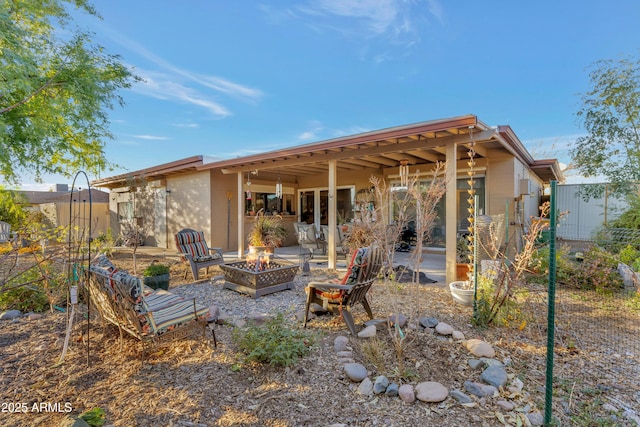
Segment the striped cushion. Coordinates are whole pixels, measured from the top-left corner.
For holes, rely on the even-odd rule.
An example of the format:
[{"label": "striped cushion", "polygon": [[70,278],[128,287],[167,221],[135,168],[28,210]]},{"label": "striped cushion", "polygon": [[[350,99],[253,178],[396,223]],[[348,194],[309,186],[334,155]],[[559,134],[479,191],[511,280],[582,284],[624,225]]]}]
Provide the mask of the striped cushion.
[{"label": "striped cushion", "polygon": [[204,237],[204,232],[200,231],[194,231],[192,232],[180,232],[175,235],[176,245],[177,248],[180,252],[191,255],[193,258],[209,256],[209,249]]},{"label": "striped cushion", "polygon": [[143,303],[147,311],[154,311],[158,310],[162,308],[184,300],[183,298],[179,296],[167,291],[162,289],[159,289],[147,295],[145,295],[143,299]]},{"label": "striped cushion", "polygon": [[151,312],[146,313],[145,317],[148,322],[143,328],[144,332],[151,334],[155,334],[159,335],[173,329],[177,326],[193,321],[197,318],[203,318],[208,316],[209,312],[209,308],[196,305],[196,312],[194,317],[194,305],[193,301],[188,300],[184,300]]},{"label": "striped cushion", "polygon": [[352,285],[356,283],[361,269],[365,266],[364,261],[365,256],[367,252],[368,248],[364,247],[356,250],[353,255],[349,266],[345,275],[342,280],[342,284]]},{"label": "striped cushion", "polygon": [[[346,273],[340,283],[344,285],[355,285],[361,269],[366,264],[362,264],[368,248],[364,248],[360,248],[354,252]],[[314,289],[315,293],[327,301],[336,303],[340,301],[344,295],[345,291],[337,289],[329,290]]]},{"label": "striped cushion", "polygon": [[[140,278],[129,274],[126,270],[118,270],[114,264],[103,254],[99,254],[93,260],[90,267],[90,271],[96,272],[109,278],[109,281],[104,283],[106,285],[108,284],[110,288],[105,288],[115,299],[117,295],[124,295],[129,303],[133,304],[136,311],[144,311],[144,307],[141,306],[143,290]],[[116,285],[120,287],[121,292],[116,294],[115,289]]]},{"label": "striped cushion", "polygon": [[221,258],[221,255],[217,252],[214,253],[209,255],[203,256],[195,256],[194,255],[193,260],[197,262],[201,262],[219,259]]}]

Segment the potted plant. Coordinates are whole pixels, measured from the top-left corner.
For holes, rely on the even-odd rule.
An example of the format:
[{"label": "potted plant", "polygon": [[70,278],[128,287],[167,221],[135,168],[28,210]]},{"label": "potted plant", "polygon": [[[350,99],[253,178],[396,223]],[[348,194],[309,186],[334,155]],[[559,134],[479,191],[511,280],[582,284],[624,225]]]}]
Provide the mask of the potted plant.
[{"label": "potted plant", "polygon": [[272,252],[275,247],[281,246],[288,234],[286,229],[281,223],[282,216],[276,215],[265,215],[262,209],[256,215],[248,236],[248,244],[250,247],[263,247]]},{"label": "potted plant", "polygon": [[470,268],[469,264],[471,261],[469,256],[472,252],[469,248],[470,243],[466,236],[461,236],[457,239],[456,250],[456,281],[451,282],[449,285],[450,290],[453,300],[459,303],[469,306],[473,304],[473,294],[474,292],[471,279],[469,276]]},{"label": "potted plant", "polygon": [[160,288],[166,290],[168,289],[170,280],[170,271],[169,266],[157,262],[155,259],[143,272],[143,281],[145,285],[153,289],[158,289]]},{"label": "potted plant", "polygon": [[456,280],[461,281],[465,281],[469,280],[468,274],[470,270],[469,264],[470,260],[469,256],[471,252],[469,248],[470,243],[466,236],[461,236],[457,238],[456,251]]}]

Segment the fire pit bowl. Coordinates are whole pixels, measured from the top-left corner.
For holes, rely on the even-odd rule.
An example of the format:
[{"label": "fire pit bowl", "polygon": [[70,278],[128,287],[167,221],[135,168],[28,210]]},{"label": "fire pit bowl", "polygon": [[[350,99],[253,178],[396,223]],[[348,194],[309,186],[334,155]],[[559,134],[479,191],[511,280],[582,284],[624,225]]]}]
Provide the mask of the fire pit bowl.
[{"label": "fire pit bowl", "polygon": [[271,293],[294,288],[293,281],[297,273],[299,267],[295,265],[280,264],[272,261],[265,265],[260,265],[256,268],[256,261],[239,261],[227,263],[220,265],[224,275],[225,281],[224,288],[251,295],[254,299]]}]

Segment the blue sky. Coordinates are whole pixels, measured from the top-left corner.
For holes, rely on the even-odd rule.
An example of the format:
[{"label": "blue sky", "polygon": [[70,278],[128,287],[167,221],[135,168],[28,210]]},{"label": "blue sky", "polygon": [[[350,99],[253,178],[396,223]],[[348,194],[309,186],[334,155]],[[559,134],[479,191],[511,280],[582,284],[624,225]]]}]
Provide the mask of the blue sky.
[{"label": "blue sky", "polygon": [[[589,89],[588,66],[600,59],[619,59],[640,55],[640,1],[522,1],[364,0],[334,0],[259,2],[196,0],[185,2],[162,0],[107,0],[94,3],[104,20],[82,17],[76,23],[95,32],[95,40],[123,59],[144,80],[123,94],[127,106],[111,112],[111,129],[117,139],[107,142],[107,157],[122,168],[102,173],[103,177],[199,154],[228,158],[382,128],[473,113],[488,125],[510,125],[536,158],[555,156],[567,162],[570,143],[583,132],[576,119],[581,94]],[[60,177],[45,177],[48,184],[71,181]],[[29,176],[24,176],[23,189],[31,189]]]}]

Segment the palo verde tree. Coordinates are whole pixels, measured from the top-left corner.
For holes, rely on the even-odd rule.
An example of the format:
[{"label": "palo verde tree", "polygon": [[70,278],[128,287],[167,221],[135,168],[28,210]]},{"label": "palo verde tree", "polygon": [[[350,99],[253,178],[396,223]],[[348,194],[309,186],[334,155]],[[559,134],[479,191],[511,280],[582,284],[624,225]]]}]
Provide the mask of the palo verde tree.
[{"label": "palo verde tree", "polygon": [[[640,182],[640,59],[625,59],[621,60],[603,60],[595,62],[589,75],[592,88],[582,96],[582,105],[577,114],[588,134],[577,139],[573,152],[573,161],[579,172],[586,176],[604,176],[613,186],[613,190],[619,194],[629,193],[631,183]],[[597,189],[586,195],[594,196],[603,189]]]},{"label": "palo verde tree", "polygon": [[91,34],[72,25],[70,11],[73,6],[80,12],[99,17],[94,7],[85,0],[0,0],[0,137],[2,144],[0,151],[0,172],[7,183],[18,183],[22,173],[29,173],[38,181],[43,173],[68,175],[80,168],[95,172],[108,166],[104,151],[105,140],[112,137],[108,129],[107,112],[117,104],[124,105],[118,90],[129,87],[137,79],[120,61],[119,56],[107,54],[102,47],[91,42]]}]

